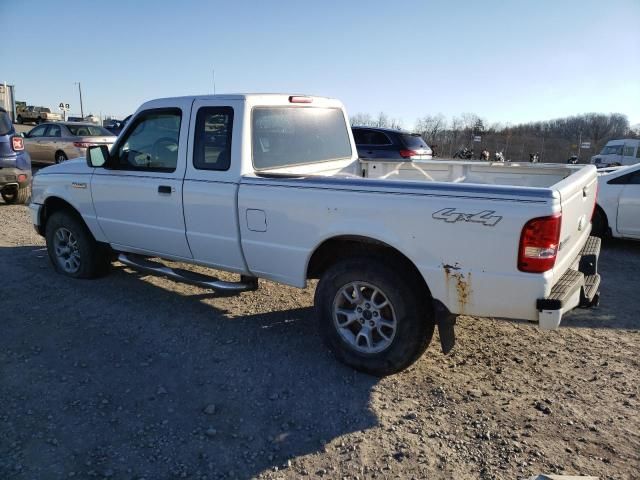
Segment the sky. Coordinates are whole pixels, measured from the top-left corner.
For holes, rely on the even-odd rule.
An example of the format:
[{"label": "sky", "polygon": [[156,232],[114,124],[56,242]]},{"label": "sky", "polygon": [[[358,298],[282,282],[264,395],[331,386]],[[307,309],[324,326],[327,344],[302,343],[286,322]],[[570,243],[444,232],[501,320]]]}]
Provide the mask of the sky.
[{"label": "sky", "polygon": [[15,85],[17,99],[36,105],[55,107],[62,101],[71,105],[71,113],[79,113],[77,82],[81,82],[85,114],[125,116],[151,98],[212,93],[214,68],[216,93],[263,92],[305,93],[340,98],[351,114],[384,112],[410,129],[421,116],[441,113],[448,117],[471,111],[488,121],[513,124],[591,112],[626,114],[632,124],[640,123],[640,0],[421,1],[397,0],[237,1],[145,0],[76,1],[0,0],[0,81]]}]

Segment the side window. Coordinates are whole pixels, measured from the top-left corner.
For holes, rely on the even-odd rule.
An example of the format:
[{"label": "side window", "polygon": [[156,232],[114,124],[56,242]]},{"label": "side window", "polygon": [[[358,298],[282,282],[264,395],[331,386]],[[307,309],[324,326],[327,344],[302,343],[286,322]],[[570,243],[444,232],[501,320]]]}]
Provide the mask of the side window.
[{"label": "side window", "polygon": [[361,130],[352,130],[352,131],[356,145],[361,145],[365,143],[364,132]]},{"label": "side window", "polygon": [[633,157],[634,153],[634,146],[625,146],[624,149],[624,156],[628,156]]},{"label": "side window", "polygon": [[640,170],[624,175],[615,178],[607,182],[609,184],[623,184],[621,185],[630,184],[640,184]]},{"label": "side window", "polygon": [[28,137],[31,138],[43,137],[47,128],[47,125],[44,125],[36,127],[29,132]]},{"label": "side window", "polygon": [[59,125],[49,125],[47,132],[45,136],[50,137],[61,137],[61,130]]},{"label": "side window", "polygon": [[181,124],[181,109],[157,109],[144,112],[136,118],[134,124],[125,137],[119,142],[113,168],[124,170],[134,170],[168,172],[174,172],[177,166],[180,128]]},{"label": "side window", "polygon": [[208,170],[225,171],[230,168],[233,116],[233,109],[230,107],[203,107],[198,110],[196,120],[194,146],[193,162],[195,169]]},{"label": "side window", "polygon": [[370,144],[382,146],[383,145],[389,145],[392,143],[385,133],[373,131],[372,134],[370,141]]}]

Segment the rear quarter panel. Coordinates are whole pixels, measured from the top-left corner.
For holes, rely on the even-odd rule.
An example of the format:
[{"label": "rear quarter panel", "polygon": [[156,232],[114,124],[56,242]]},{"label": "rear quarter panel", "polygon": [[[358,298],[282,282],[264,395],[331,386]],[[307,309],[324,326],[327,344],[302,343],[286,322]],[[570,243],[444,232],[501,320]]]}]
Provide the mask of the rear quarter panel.
[{"label": "rear quarter panel", "polygon": [[[524,273],[517,270],[517,260],[520,232],[528,219],[551,214],[554,210],[553,199],[520,200],[509,196],[450,192],[431,192],[427,189],[400,192],[382,188],[329,187],[305,185],[305,180],[283,182],[272,179],[244,179],[239,190],[239,213],[242,245],[249,268],[256,275],[300,287],[305,285],[307,263],[317,247],[325,240],[342,235],[358,235],[383,242],[397,249],[414,263],[425,278],[433,297],[442,301],[453,313],[537,320],[535,300],[548,294],[548,279],[550,275]],[[445,209],[455,209],[454,213],[477,214],[485,210],[500,218],[494,225],[461,220],[455,222],[434,218],[434,214]],[[259,232],[248,228],[247,213],[249,209],[264,211],[267,231]]]}]

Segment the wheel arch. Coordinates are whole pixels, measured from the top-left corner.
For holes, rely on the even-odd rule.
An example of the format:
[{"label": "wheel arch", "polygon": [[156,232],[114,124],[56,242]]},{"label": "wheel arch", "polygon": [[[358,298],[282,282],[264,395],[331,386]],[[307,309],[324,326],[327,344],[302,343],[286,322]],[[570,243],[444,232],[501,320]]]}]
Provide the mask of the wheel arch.
[{"label": "wheel arch", "polygon": [[338,261],[355,256],[369,255],[377,257],[409,272],[417,283],[419,290],[432,298],[431,292],[425,279],[412,260],[399,250],[385,242],[370,237],[357,235],[338,235],[324,240],[314,249],[307,262],[306,279],[316,279],[321,277],[325,270]]},{"label": "wheel arch", "polygon": [[607,236],[612,236],[612,232],[613,232],[611,224],[609,218],[605,209],[598,203],[596,203],[595,208],[595,214],[601,214],[604,221],[603,230],[603,235]]},{"label": "wheel arch", "polygon": [[38,232],[44,236],[46,231],[46,223],[53,213],[60,211],[66,211],[70,213],[80,221],[87,229],[92,236],[94,236],[81,214],[73,205],[61,197],[55,196],[50,196],[45,201],[40,211],[40,214]]}]

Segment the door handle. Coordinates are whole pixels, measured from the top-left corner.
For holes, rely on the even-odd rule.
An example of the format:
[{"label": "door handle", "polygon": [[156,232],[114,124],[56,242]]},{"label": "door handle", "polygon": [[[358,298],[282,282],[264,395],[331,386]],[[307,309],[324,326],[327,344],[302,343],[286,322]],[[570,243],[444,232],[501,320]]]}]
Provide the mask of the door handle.
[{"label": "door handle", "polygon": [[171,188],[173,187],[165,185],[161,185],[159,186],[158,187],[158,193],[165,194],[171,194],[173,189]]}]

